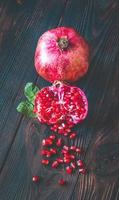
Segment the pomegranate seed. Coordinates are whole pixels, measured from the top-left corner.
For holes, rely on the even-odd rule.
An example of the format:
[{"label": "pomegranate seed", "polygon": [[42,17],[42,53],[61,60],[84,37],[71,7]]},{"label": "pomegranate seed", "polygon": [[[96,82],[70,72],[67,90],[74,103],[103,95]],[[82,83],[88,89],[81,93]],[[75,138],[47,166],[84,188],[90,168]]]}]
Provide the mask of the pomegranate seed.
[{"label": "pomegranate seed", "polygon": [[71,161],[71,166],[74,170],[76,167],[76,163],[72,162]]},{"label": "pomegranate seed", "polygon": [[53,144],[53,141],[50,139],[43,139],[42,144],[44,146],[48,146]]},{"label": "pomegranate seed", "polygon": [[41,154],[47,156],[45,157],[50,157],[51,155],[50,151],[46,150],[42,150]]},{"label": "pomegranate seed", "polygon": [[64,130],[68,133],[69,133],[72,131],[68,128]]},{"label": "pomegranate seed", "polygon": [[50,152],[46,154],[46,156],[47,158],[51,157],[51,153]]},{"label": "pomegranate seed", "polygon": [[66,183],[67,182],[63,179],[61,179],[57,182],[61,185],[65,185]]},{"label": "pomegranate seed", "polygon": [[63,163],[63,159],[61,158],[57,158],[58,163]]},{"label": "pomegranate seed", "polygon": [[60,129],[58,130],[58,134],[64,135],[63,134],[65,133],[64,129]]},{"label": "pomegranate seed", "polygon": [[69,135],[70,139],[74,139],[76,137],[76,133],[71,133],[70,137]]},{"label": "pomegranate seed", "polygon": [[72,161],[68,158],[64,158],[64,163],[68,164],[69,163]]},{"label": "pomegranate seed", "polygon": [[44,138],[42,141],[42,145],[45,146],[46,146],[46,140]]},{"label": "pomegranate seed", "polygon": [[67,154],[68,151],[64,149],[62,149],[61,153],[63,154]]},{"label": "pomegranate seed", "polygon": [[67,174],[71,174],[72,172],[72,168],[68,166],[66,168],[66,172]]},{"label": "pomegranate seed", "polygon": [[64,150],[69,151],[69,147],[65,145],[63,147]]},{"label": "pomegranate seed", "polygon": [[64,128],[66,128],[66,124],[64,123],[63,123],[60,125]]},{"label": "pomegranate seed", "polygon": [[79,169],[79,172],[82,174],[86,174],[86,169],[82,168],[83,169]]},{"label": "pomegranate seed", "polygon": [[68,133],[66,132],[65,131],[64,136],[68,136]]},{"label": "pomegranate seed", "polygon": [[70,150],[75,151],[76,151],[76,146],[72,146],[71,145]]},{"label": "pomegranate seed", "polygon": [[79,153],[81,153],[81,149],[80,148],[76,148],[76,152]]},{"label": "pomegranate seed", "polygon": [[61,138],[59,138],[56,143],[57,146],[60,147],[63,145],[63,142]]},{"label": "pomegranate seed", "polygon": [[50,151],[51,154],[57,154],[57,150],[55,148],[51,148]]},{"label": "pomegranate seed", "polygon": [[57,129],[53,127],[50,128],[50,129],[55,132],[57,132]]},{"label": "pomegranate seed", "polygon": [[83,163],[82,160],[78,160],[77,162],[77,166],[82,167],[85,165]]},{"label": "pomegranate seed", "polygon": [[32,179],[32,180],[34,183],[38,183],[40,178],[38,177],[40,176],[35,175],[37,176],[33,176]]},{"label": "pomegranate seed", "polygon": [[75,159],[75,155],[71,154],[70,155],[71,160],[74,160]]},{"label": "pomegranate seed", "polygon": [[52,168],[57,168],[59,164],[58,161],[54,161],[52,164]]},{"label": "pomegranate seed", "polygon": [[49,139],[54,140],[56,139],[56,136],[55,135],[51,135],[50,134]]},{"label": "pomegranate seed", "polygon": [[43,159],[42,162],[42,164],[47,165],[49,164],[49,160]]},{"label": "pomegranate seed", "polygon": [[47,150],[42,150],[41,153],[42,155],[46,155],[47,154]]}]

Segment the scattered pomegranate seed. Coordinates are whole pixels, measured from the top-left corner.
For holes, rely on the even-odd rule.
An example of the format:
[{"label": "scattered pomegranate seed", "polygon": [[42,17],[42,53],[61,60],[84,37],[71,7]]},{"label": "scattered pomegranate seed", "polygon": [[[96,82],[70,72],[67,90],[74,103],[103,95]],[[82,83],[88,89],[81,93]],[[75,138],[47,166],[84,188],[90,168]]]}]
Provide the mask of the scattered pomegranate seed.
[{"label": "scattered pomegranate seed", "polygon": [[57,150],[54,148],[50,148],[50,153],[53,154],[57,154]]},{"label": "scattered pomegranate seed", "polygon": [[82,167],[85,165],[83,163],[82,160],[78,160],[77,162],[77,166]]},{"label": "scattered pomegranate seed", "polygon": [[81,149],[80,148],[76,148],[76,153],[81,153]]},{"label": "scattered pomegranate seed", "polygon": [[64,136],[68,136],[68,133],[66,132],[65,131]]},{"label": "scattered pomegranate seed", "polygon": [[40,179],[39,176],[35,175],[37,176],[33,176],[32,179],[32,180],[34,183],[38,183]]},{"label": "scattered pomegranate seed", "polygon": [[71,131],[71,129],[67,128],[64,130],[68,133],[72,132]]},{"label": "scattered pomegranate seed", "polygon": [[56,139],[56,136],[55,135],[51,135],[50,134],[49,139],[54,140]]},{"label": "scattered pomegranate seed", "polygon": [[61,185],[65,185],[66,183],[67,182],[63,179],[61,179],[57,182]]},{"label": "scattered pomegranate seed", "polygon": [[72,172],[72,168],[68,166],[66,168],[66,172],[67,174],[71,174]]},{"label": "scattered pomegranate seed", "polygon": [[63,140],[60,138],[59,138],[56,143],[57,148],[58,147],[61,147],[63,144]]},{"label": "scattered pomegranate seed", "polygon": [[43,149],[41,152],[41,154],[47,156],[45,157],[50,157],[51,155],[50,151],[46,150]]},{"label": "scattered pomegranate seed", "polygon": [[69,139],[75,139],[76,137],[76,133],[71,133],[69,137],[71,138]]},{"label": "scattered pomegranate seed", "polygon": [[86,169],[82,168],[83,169],[79,169],[79,172],[82,174],[86,174]]},{"label": "scattered pomegranate seed", "polygon": [[76,151],[76,146],[72,146],[71,145],[70,150],[75,151]]},{"label": "scattered pomegranate seed", "polygon": [[70,164],[73,169],[77,168],[76,167],[76,163],[72,162],[70,163],[72,164]]},{"label": "scattered pomegranate seed", "polygon": [[65,145],[63,147],[64,150],[69,151],[69,147]]},{"label": "scattered pomegranate seed", "polygon": [[74,160],[75,159],[75,155],[71,154],[70,155],[71,160]]},{"label": "scattered pomegranate seed", "polygon": [[59,164],[57,160],[52,163],[52,168],[57,168]]},{"label": "scattered pomegranate seed", "polygon": [[72,161],[68,158],[65,158],[64,156],[64,163],[68,164],[69,163]]},{"label": "scattered pomegranate seed", "polygon": [[62,149],[61,152],[63,154],[67,154],[68,151],[64,149]]},{"label": "scattered pomegranate seed", "polygon": [[64,129],[60,129],[58,130],[58,134],[64,135],[63,134],[65,133]]},{"label": "scattered pomegranate seed", "polygon": [[57,158],[58,163],[63,163],[64,162],[62,158]]},{"label": "scattered pomegranate seed", "polygon": [[50,139],[43,139],[42,144],[44,146],[48,146],[53,144],[53,141]]},{"label": "scattered pomegranate seed", "polygon": [[54,126],[50,128],[52,131],[57,132],[57,128],[55,128]]},{"label": "scattered pomegranate seed", "polygon": [[43,159],[42,162],[42,164],[47,165],[49,164],[49,160]]}]

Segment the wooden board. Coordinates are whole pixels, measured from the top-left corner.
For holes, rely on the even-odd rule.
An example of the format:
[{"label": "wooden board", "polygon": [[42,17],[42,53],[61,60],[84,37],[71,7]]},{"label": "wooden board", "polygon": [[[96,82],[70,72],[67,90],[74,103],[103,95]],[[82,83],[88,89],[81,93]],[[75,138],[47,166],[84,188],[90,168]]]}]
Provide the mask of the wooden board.
[{"label": "wooden board", "polygon": [[[25,0],[24,5],[19,5],[12,0],[0,1],[0,170],[0,199],[3,200],[47,200],[61,199],[70,200],[118,200],[119,198],[119,131],[119,76],[119,61],[118,57],[119,49],[119,5],[118,1],[106,0],[102,1],[86,0],[63,0],[59,1],[55,0]],[[34,68],[34,53],[39,36],[48,29],[63,25],[64,26],[71,26],[77,29],[88,41],[91,47],[91,58],[89,71],[85,77],[75,84],[84,90],[89,100],[89,113],[85,122],[78,126],[76,131],[79,137],[73,142],[85,150],[83,157],[85,159],[88,170],[88,174],[84,176],[77,173],[70,176],[61,171],[55,171],[42,167],[40,163],[40,156],[38,156],[39,146],[43,137],[50,130],[45,125],[41,125],[36,121],[24,118],[23,116],[16,112],[16,108],[20,100],[24,98],[23,90],[24,86],[27,82],[33,82],[38,84],[41,88],[50,84],[38,76]],[[34,185],[31,180],[34,173],[42,177],[39,185]],[[57,184],[57,180],[61,176],[65,177],[68,182],[66,186],[61,187]],[[36,147],[31,154],[34,142]]]}]

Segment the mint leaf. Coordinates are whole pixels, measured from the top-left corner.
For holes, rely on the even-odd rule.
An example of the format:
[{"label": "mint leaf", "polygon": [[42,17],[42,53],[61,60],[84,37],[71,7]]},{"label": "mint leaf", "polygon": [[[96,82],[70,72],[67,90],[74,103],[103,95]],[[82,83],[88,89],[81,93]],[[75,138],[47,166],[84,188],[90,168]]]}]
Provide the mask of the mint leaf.
[{"label": "mint leaf", "polygon": [[30,103],[34,104],[34,101],[36,93],[39,91],[39,88],[32,83],[27,83],[24,89],[24,93],[26,97]]},{"label": "mint leaf", "polygon": [[27,101],[24,101],[20,102],[20,103],[17,107],[17,111],[23,114],[27,117],[33,117],[33,118],[38,116],[34,113],[33,112],[33,108],[34,108],[33,104],[32,104],[26,100]]}]

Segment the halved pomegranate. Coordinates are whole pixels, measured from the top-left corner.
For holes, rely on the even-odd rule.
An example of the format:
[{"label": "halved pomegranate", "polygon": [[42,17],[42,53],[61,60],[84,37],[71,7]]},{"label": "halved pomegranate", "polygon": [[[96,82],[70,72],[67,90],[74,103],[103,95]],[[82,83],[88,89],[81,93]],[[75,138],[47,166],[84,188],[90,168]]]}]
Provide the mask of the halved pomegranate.
[{"label": "halved pomegranate", "polygon": [[67,132],[71,132],[69,128],[71,128],[76,124],[80,123],[86,117],[88,109],[88,102],[86,97],[83,91],[79,88],[67,85],[62,83],[58,81],[51,86],[41,89],[37,94],[35,98],[34,112],[36,113],[38,118],[40,122],[46,123],[55,127],[59,134],[63,134]]}]

